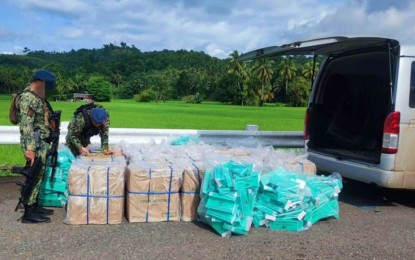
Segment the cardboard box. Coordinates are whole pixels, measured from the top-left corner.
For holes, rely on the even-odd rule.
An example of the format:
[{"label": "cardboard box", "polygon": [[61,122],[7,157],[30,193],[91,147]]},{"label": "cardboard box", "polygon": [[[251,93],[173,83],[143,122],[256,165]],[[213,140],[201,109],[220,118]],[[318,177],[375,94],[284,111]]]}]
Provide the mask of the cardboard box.
[{"label": "cardboard box", "polygon": [[179,191],[182,180],[182,170],[176,169],[172,166],[166,163],[156,165],[145,162],[133,163],[128,166],[126,181],[127,188],[126,203],[126,216],[129,222],[151,222],[174,221],[180,221],[180,198]]},{"label": "cardboard box", "polygon": [[306,159],[300,159],[296,160],[290,160],[286,161],[285,166],[286,169],[289,170],[293,171],[297,173],[301,173],[306,174],[315,175],[317,170],[316,169],[316,165],[312,162]]},{"label": "cardboard box", "polygon": [[194,166],[184,170],[183,175],[183,183],[180,191],[181,201],[181,221],[193,221],[197,219],[197,210],[200,200],[200,187],[202,183],[204,175],[204,170],[198,167]]},{"label": "cardboard box", "polygon": [[75,162],[72,166],[68,178],[69,190],[69,194],[67,212],[67,216],[64,222],[68,224],[117,224],[122,223],[124,204],[124,186],[125,166],[115,165],[109,167],[101,165],[91,165]]}]

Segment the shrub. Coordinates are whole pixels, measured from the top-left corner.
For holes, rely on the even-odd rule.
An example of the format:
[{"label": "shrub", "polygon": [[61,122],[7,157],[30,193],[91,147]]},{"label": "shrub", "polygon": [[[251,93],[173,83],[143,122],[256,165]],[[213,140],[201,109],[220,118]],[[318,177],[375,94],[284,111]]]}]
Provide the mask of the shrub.
[{"label": "shrub", "polygon": [[306,80],[301,78],[299,78],[295,80],[289,85],[287,92],[287,105],[289,106],[298,107],[302,107],[307,106],[309,94],[310,94],[310,85],[309,81]]},{"label": "shrub", "polygon": [[184,101],[186,103],[196,103],[195,100],[195,95],[190,95],[182,97],[182,101]]},{"label": "shrub", "polygon": [[249,106],[259,106],[260,102],[260,100],[259,96],[255,96],[251,95],[253,96],[247,96],[245,102],[246,105]]},{"label": "shrub", "polygon": [[112,94],[111,83],[101,76],[91,76],[86,83],[86,90],[89,94],[93,94],[94,96],[94,100],[99,102],[104,101],[110,101],[112,96]]},{"label": "shrub", "polygon": [[203,95],[199,94],[201,93],[196,93],[196,95],[191,95],[185,96],[182,98],[182,102],[183,101],[187,103],[195,103],[200,104],[201,102],[202,104],[203,98],[204,100]]},{"label": "shrub", "polygon": [[147,90],[143,90],[141,93],[134,95],[134,100],[137,102],[148,102],[155,101],[156,99],[156,94],[157,94],[154,90],[150,89],[145,89]]}]

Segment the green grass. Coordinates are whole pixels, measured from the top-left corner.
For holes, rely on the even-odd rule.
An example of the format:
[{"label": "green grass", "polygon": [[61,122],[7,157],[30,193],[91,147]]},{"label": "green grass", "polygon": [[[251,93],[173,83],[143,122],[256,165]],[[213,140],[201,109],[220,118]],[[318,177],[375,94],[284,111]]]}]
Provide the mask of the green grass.
[{"label": "green grass", "polygon": [[[0,165],[24,165],[25,161],[23,155],[20,145],[0,145]],[[10,170],[0,170],[0,176],[14,176],[16,175],[12,174]]]},{"label": "green grass", "polygon": [[[304,121],[305,108],[296,108],[276,106],[275,104],[268,104],[262,107],[223,105],[215,102],[207,102],[200,104],[189,104],[179,101],[171,101],[159,103],[138,103],[132,100],[114,100],[111,102],[101,103],[105,108],[109,110],[111,119],[111,127],[120,128],[147,128],[170,129],[194,129],[217,130],[244,130],[247,123],[258,125],[260,130],[265,131],[302,131]],[[62,121],[69,121],[71,118],[75,109],[83,103],[77,102],[51,102],[52,107],[56,110],[62,110]],[[8,119],[8,114],[10,102],[10,96],[6,95],[0,95],[0,125],[11,125]]]},{"label": "green grass", "polygon": [[[110,112],[111,122],[111,127],[118,128],[145,128],[168,129],[188,129],[211,130],[244,130],[247,124],[251,124],[258,125],[260,131],[303,131],[305,108],[294,108],[281,106],[281,104],[267,104],[262,107],[224,105],[214,102],[205,102],[201,104],[189,104],[179,101],[171,101],[159,103],[138,103],[132,100],[116,100],[110,102],[100,103]],[[0,165],[21,165],[24,163],[22,153],[18,145],[0,145]],[[84,103],[78,102],[51,102],[51,106],[56,110],[62,110],[62,121],[69,121],[72,117],[74,110]],[[10,95],[0,95],[0,126],[11,126],[8,117],[11,97]],[[0,176],[4,174],[5,171],[0,171]]]}]

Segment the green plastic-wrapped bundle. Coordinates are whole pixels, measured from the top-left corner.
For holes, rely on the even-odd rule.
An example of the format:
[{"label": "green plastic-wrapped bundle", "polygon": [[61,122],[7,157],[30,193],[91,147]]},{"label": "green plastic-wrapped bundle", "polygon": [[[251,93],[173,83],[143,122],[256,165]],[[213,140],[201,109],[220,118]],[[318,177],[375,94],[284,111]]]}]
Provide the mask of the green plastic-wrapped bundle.
[{"label": "green plastic-wrapped bundle", "polygon": [[63,146],[58,152],[57,165],[53,174],[51,166],[46,169],[46,173],[39,192],[39,205],[49,207],[63,207],[66,205],[67,199],[68,184],[67,183],[68,174],[72,163],[75,158],[72,154],[67,147]]},{"label": "green plastic-wrapped bundle", "polygon": [[198,208],[198,213],[201,221],[209,225],[219,234],[223,237],[228,237],[232,234],[243,235],[247,235],[251,226],[253,218],[253,210],[255,199],[259,186],[259,173],[253,170],[253,164],[241,164],[230,161],[227,163],[215,166],[212,171],[207,171],[202,184],[201,195],[201,201]]},{"label": "green plastic-wrapped bundle", "polygon": [[341,179],[335,173],[332,177],[303,175],[287,171],[281,168],[269,172],[261,176],[260,188],[254,206],[253,224],[255,227],[266,226],[273,230],[300,231],[305,230],[318,221],[322,219],[331,217],[335,218],[339,218],[338,195],[342,187]]}]

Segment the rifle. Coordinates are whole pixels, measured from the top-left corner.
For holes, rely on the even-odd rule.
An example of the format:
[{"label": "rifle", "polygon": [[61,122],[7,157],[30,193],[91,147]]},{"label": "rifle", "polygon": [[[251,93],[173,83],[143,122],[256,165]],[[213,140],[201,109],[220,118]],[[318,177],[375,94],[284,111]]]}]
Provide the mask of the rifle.
[{"label": "rifle", "polygon": [[21,195],[19,199],[18,203],[15,209],[16,212],[22,203],[26,203],[33,190],[34,186],[42,168],[42,162],[40,157],[36,157],[34,161],[33,166],[30,166],[30,161],[27,161],[26,166],[22,167],[18,167],[16,166],[12,168],[12,172],[24,175],[26,179],[24,183],[20,182],[15,183],[21,187]]},{"label": "rifle", "polygon": [[48,152],[48,165],[53,168],[52,169],[52,179],[54,176],[57,164],[58,152],[59,141],[60,131],[61,111],[62,110],[57,110],[52,113],[50,117],[50,121],[52,122],[52,130],[49,138],[50,144],[51,142],[51,147]]}]

